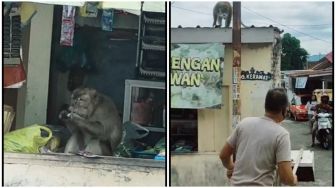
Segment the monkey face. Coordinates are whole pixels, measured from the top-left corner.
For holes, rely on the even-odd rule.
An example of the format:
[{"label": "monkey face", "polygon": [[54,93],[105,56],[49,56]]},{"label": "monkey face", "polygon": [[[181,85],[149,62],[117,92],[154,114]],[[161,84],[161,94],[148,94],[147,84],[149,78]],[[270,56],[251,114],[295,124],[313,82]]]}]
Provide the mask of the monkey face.
[{"label": "monkey face", "polygon": [[95,104],[93,100],[95,98],[91,95],[93,94],[93,89],[84,88],[82,89],[76,89],[72,94],[70,104],[69,111],[78,115],[84,118],[88,118],[92,112],[93,107],[94,109],[94,104]]}]

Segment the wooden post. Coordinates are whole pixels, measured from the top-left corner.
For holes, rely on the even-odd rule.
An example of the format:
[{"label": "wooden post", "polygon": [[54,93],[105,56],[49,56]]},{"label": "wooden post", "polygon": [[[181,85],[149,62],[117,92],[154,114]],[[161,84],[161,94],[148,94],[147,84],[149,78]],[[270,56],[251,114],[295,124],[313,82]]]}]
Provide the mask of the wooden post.
[{"label": "wooden post", "polygon": [[241,107],[240,94],[241,64],[241,2],[233,2],[233,28],[232,32],[233,54],[232,77],[232,85],[233,107],[233,111],[232,118],[233,128],[237,125],[241,118]]}]

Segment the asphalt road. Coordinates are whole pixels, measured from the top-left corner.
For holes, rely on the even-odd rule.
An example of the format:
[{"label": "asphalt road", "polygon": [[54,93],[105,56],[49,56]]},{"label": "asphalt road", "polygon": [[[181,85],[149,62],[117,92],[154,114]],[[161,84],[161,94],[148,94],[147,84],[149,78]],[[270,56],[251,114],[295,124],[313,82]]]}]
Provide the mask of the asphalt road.
[{"label": "asphalt road", "polygon": [[283,127],[285,127],[290,133],[291,144],[292,150],[299,150],[303,145],[305,150],[310,150],[314,152],[314,166],[315,172],[314,170],[315,181],[309,182],[299,182],[299,186],[332,186],[333,182],[332,183],[333,175],[333,149],[327,150],[323,149],[320,145],[316,139],[315,142],[315,146],[311,148],[311,136],[310,129],[306,121],[295,121],[288,119],[282,122]]}]

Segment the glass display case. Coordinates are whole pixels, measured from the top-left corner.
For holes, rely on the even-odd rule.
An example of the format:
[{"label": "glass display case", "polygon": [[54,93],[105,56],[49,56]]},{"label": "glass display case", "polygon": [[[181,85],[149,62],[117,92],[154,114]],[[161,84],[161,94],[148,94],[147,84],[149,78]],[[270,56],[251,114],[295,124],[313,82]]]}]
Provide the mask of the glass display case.
[{"label": "glass display case", "polygon": [[165,104],[166,97],[165,82],[146,81],[138,80],[125,80],[125,93],[124,104],[123,123],[130,121],[134,122],[143,126],[147,128],[148,130],[156,132],[165,132],[165,124],[166,120],[165,115]]}]

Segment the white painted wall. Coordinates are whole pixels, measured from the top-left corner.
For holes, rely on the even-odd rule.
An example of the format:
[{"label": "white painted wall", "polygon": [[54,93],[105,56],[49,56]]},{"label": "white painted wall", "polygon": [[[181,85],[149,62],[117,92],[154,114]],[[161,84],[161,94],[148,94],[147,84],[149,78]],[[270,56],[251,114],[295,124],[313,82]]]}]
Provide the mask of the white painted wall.
[{"label": "white painted wall", "polygon": [[29,48],[28,60],[26,69],[27,77],[26,84],[18,91],[18,102],[17,107],[18,111],[17,118],[18,118],[16,128],[20,128],[37,123],[46,123],[46,117],[47,103],[49,79],[50,56],[51,52],[52,27],[53,21],[53,5],[34,3],[37,9],[36,14],[32,17],[30,25],[29,45],[28,50]]}]

